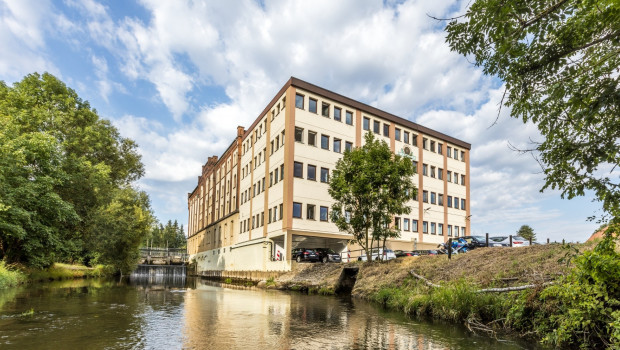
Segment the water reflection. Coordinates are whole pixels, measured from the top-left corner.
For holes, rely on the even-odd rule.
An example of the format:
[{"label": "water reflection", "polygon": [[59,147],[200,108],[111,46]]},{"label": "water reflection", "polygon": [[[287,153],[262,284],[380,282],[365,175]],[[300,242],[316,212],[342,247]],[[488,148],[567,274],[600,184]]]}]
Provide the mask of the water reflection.
[{"label": "water reflection", "polygon": [[90,348],[95,349],[235,349],[239,348],[270,349],[505,349],[529,348],[520,343],[504,342],[470,335],[458,327],[411,321],[399,314],[387,312],[367,303],[344,298],[314,296],[225,285],[189,278],[183,286],[173,279],[152,284],[135,280],[128,284],[111,281],[74,281],[30,287],[11,293],[0,293],[0,349]]}]

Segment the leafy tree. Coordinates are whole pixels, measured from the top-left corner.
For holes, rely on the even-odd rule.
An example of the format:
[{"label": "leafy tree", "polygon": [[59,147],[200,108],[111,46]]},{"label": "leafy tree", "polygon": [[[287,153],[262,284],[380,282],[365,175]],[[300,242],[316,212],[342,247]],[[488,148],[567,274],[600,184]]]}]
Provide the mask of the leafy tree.
[{"label": "leafy tree", "polygon": [[142,240],[150,231],[154,223],[154,219],[147,194],[143,192],[139,192],[128,186],[115,191],[113,200],[107,205],[96,213],[95,221],[98,229],[99,238],[96,242],[96,261],[114,267],[121,275],[129,273],[134,269],[139,257],[139,247]]},{"label": "leafy tree", "polygon": [[[74,91],[52,75],[31,74],[11,87],[0,81],[0,257],[13,262],[22,262],[33,266],[44,267],[55,261],[87,261],[108,254],[102,250],[102,234],[110,224],[102,219],[101,213],[109,209],[111,204],[118,200],[119,192],[129,190],[131,183],[142,176],[144,171],[135,143],[131,140],[121,137],[117,129],[106,120],[101,119],[86,101],[81,100]],[[128,227],[119,232],[130,232]],[[107,220],[115,220],[108,215]]]},{"label": "leafy tree", "polygon": [[469,57],[489,75],[495,75],[505,82],[506,87],[503,104],[511,108],[510,112],[513,117],[534,122],[545,139],[529,152],[536,152],[547,179],[543,188],[561,189],[563,196],[570,198],[583,195],[586,190],[593,190],[607,212],[617,216],[620,211],[620,181],[613,171],[620,163],[620,73],[620,2],[613,0],[475,0],[463,16],[451,20],[446,28],[447,40],[451,49]]},{"label": "leafy tree", "polygon": [[375,242],[381,242],[384,249],[386,240],[391,237],[398,237],[400,232],[390,227],[394,216],[410,213],[411,208],[405,205],[417,191],[410,178],[414,173],[411,161],[392,153],[386,143],[375,139],[372,133],[368,132],[365,137],[365,144],[361,147],[345,152],[343,157],[337,162],[336,167],[329,182],[329,194],[336,201],[332,206],[332,220],[340,230],[353,235],[353,240],[365,250],[368,260],[372,258],[371,249]]},{"label": "leafy tree", "polygon": [[535,241],[536,239],[536,235],[533,230],[529,225],[522,225],[516,233],[517,235],[526,239],[526,240],[530,240]]},{"label": "leafy tree", "polygon": [[148,236],[147,236],[142,245],[148,247],[167,248],[186,248],[186,239],[183,227],[183,225],[179,226],[176,219],[173,223],[170,219],[165,226],[162,224],[154,225]]}]

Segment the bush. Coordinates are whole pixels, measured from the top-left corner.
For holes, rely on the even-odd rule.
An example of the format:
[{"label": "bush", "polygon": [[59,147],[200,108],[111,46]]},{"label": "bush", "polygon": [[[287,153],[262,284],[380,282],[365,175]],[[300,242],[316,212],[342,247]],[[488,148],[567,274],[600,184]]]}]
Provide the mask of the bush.
[{"label": "bush", "polygon": [[5,261],[0,261],[0,290],[16,286],[24,282],[26,277],[20,271],[13,269],[6,265]]}]

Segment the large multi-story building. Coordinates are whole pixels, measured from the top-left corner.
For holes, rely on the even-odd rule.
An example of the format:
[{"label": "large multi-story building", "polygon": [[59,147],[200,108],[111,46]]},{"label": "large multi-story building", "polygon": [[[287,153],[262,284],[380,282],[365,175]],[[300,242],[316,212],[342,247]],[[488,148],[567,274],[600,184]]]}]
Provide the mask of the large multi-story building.
[{"label": "large multi-story building", "polygon": [[333,201],[328,193],[329,176],[345,150],[364,144],[364,133],[371,132],[388,144],[394,153],[411,158],[418,171],[413,180],[420,194],[408,203],[412,210],[409,215],[394,218],[394,224],[401,232],[400,237],[387,242],[389,248],[406,250],[432,248],[452,237],[470,234],[470,179],[469,162],[470,144],[298,79],[291,77],[248,129],[238,127],[237,136],[221,157],[211,156],[203,167],[196,187],[188,196],[189,221],[188,230],[188,252],[197,260],[199,271],[210,270],[251,271],[258,270],[286,270],[290,268],[292,249],[299,247],[310,248],[326,247],[342,253],[359,249],[350,242],[351,236],[338,230],[329,215]]}]

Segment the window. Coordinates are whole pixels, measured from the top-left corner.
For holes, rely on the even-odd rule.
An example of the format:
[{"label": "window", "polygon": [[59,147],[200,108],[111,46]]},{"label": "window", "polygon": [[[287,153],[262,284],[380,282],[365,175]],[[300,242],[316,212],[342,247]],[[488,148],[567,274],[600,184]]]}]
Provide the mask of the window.
[{"label": "window", "polygon": [[443,206],[443,194],[438,194],[438,202],[437,204],[441,206]]},{"label": "window", "polygon": [[270,144],[270,155],[272,155],[274,151],[274,141],[272,140]]},{"label": "window", "polygon": [[321,135],[321,148],[327,150],[329,150],[329,136],[325,135]]},{"label": "window", "polygon": [[418,170],[417,165],[419,164],[415,161],[413,161],[412,164],[413,169],[415,174],[418,174]]},{"label": "window", "polygon": [[453,181],[451,180],[452,176],[452,172],[451,171],[447,171],[447,181],[449,182]]},{"label": "window", "polygon": [[321,168],[320,181],[324,183],[328,183],[329,179],[329,169],[325,168]]},{"label": "window", "polygon": [[412,232],[418,232],[418,221],[413,219],[411,221],[411,228]]},{"label": "window", "polygon": [[283,180],[284,176],[284,165],[283,163],[280,167],[280,180]]},{"label": "window", "polygon": [[370,119],[366,117],[364,117],[363,120],[363,130],[369,131],[370,129]]},{"label": "window", "polygon": [[316,132],[314,132],[308,131],[308,145],[312,146],[316,146]]},{"label": "window", "polygon": [[328,207],[324,206],[320,206],[320,221],[328,221]]},{"label": "window", "polygon": [[466,234],[466,227],[461,227],[461,236],[465,236]]},{"label": "window", "polygon": [[439,168],[438,167],[437,177],[439,180],[443,180],[443,169]]},{"label": "window", "polygon": [[279,168],[278,170],[277,166],[274,172],[274,184],[278,182],[279,178],[278,173]]},{"label": "window", "polygon": [[459,183],[459,174],[455,172],[454,175],[454,183],[457,184]]},{"label": "window", "polygon": [[417,136],[416,134],[412,134],[412,143],[410,143],[414,146],[418,147],[417,140]]},{"label": "window", "polygon": [[435,192],[431,192],[431,199],[430,203],[432,204],[436,204],[436,194]]},{"label": "window", "polygon": [[303,109],[304,109],[304,96],[299,94],[296,94],[295,102],[296,108]]},{"label": "window", "polygon": [[428,146],[428,139],[424,138],[423,139],[423,149],[429,149],[427,148]]},{"label": "window", "polygon": [[424,176],[428,176],[428,166],[427,164],[423,164],[423,174]]},{"label": "window", "polygon": [[[279,207],[279,220],[282,220],[283,218],[283,204],[280,204]],[[299,208],[300,210],[301,212],[301,207]]]},{"label": "window", "polygon": [[431,232],[429,232],[433,235],[437,234],[436,233],[436,223],[433,222],[430,224],[431,228]]},{"label": "window", "polygon": [[390,135],[389,131],[390,127],[390,125],[388,124],[384,124],[383,127],[383,135],[387,137],[391,136]]},{"label": "window", "polygon": [[461,185],[465,185],[465,175],[462,174],[461,177]]},{"label": "window", "polygon": [[314,165],[308,165],[307,168],[307,179],[310,180],[316,180],[316,166]]},{"label": "window", "polygon": [[301,203],[293,202],[293,217],[296,218],[301,218],[302,205]]},{"label": "window", "polygon": [[312,205],[308,204],[307,207],[307,219],[311,220],[315,220],[315,205]]},{"label": "window", "polygon": [[395,128],[395,140],[396,140],[400,141],[401,139],[401,129],[397,128]]},{"label": "window", "polygon": [[326,103],[322,103],[322,116],[330,118],[329,117],[329,111],[330,105]]},{"label": "window", "polygon": [[299,162],[294,162],[294,177],[301,178],[303,178],[303,163]]},{"label": "window", "polygon": [[435,152],[435,141],[430,141],[430,150],[433,152]]},{"label": "window", "polygon": [[465,153],[466,152],[462,151],[460,153],[460,159],[461,161],[465,161]]},{"label": "window", "polygon": [[438,223],[438,229],[437,231],[438,235],[443,235],[443,225],[442,223]]},{"label": "window", "polygon": [[465,202],[466,204],[466,201],[463,197],[461,200],[461,209],[464,210],[466,209]]},{"label": "window", "polygon": [[333,151],[337,153],[341,153],[341,140],[339,139],[334,139],[333,144]]},{"label": "window", "polygon": [[337,121],[341,121],[341,109],[336,107],[334,107],[334,120]]},{"label": "window", "polygon": [[428,233],[428,223],[427,221],[423,221],[423,233]]},{"label": "window", "polygon": [[454,197],[454,207],[455,209],[459,209],[459,199],[458,197]]},{"label": "window", "polygon": [[452,234],[452,225],[447,225],[448,232],[448,236],[450,236],[451,238]]},{"label": "window", "polygon": [[430,176],[433,178],[435,178],[435,172],[436,168],[435,166],[431,166],[431,171]]},{"label": "window", "polygon": [[309,98],[309,111],[313,113],[317,113],[317,100],[315,99]]},{"label": "window", "polygon": [[376,121],[374,121],[373,125],[373,129],[374,133],[379,134],[380,130],[380,122]]},{"label": "window", "polygon": [[273,209],[273,218],[272,220],[273,222],[277,221],[277,216],[278,218],[277,211],[278,207],[276,205]]},{"label": "window", "polygon": [[428,203],[428,191],[424,190],[423,193],[423,202]]},{"label": "window", "polygon": [[346,110],[345,119],[346,124],[351,125],[353,125],[353,116],[352,112]]},{"label": "window", "polygon": [[272,210],[273,209],[269,208],[268,221],[268,223],[271,223],[272,221]]},{"label": "window", "polygon": [[448,158],[452,157],[452,148],[449,146],[447,146],[447,156]]},{"label": "window", "polygon": [[352,143],[347,141],[346,143],[345,141],[345,151],[350,151],[352,150],[353,144]]},{"label": "window", "polygon": [[277,151],[279,149],[280,145],[279,140],[279,136],[276,136],[275,141],[275,150]]},{"label": "window", "polygon": [[394,225],[396,229],[400,230],[401,226],[400,225],[400,219],[399,217],[395,217],[394,220]]},{"label": "window", "polygon": [[438,154],[442,155],[443,153],[443,144],[439,143],[438,144],[437,148]]},{"label": "window", "polygon": [[454,226],[454,236],[457,237],[459,236],[459,226]]},{"label": "window", "polygon": [[269,177],[270,178],[269,187],[272,187],[273,185],[273,172],[270,172]]},{"label": "window", "polygon": [[459,153],[458,149],[455,148],[454,150],[453,157],[455,160],[458,160],[458,151]]},{"label": "window", "polygon": [[298,142],[303,142],[303,133],[304,129],[302,128],[296,127],[295,130],[295,141]]},{"label": "window", "polygon": [[408,218],[404,218],[403,223],[403,230],[405,231],[409,231],[410,229],[410,220]]},{"label": "window", "polygon": [[452,196],[448,196],[447,206],[450,208],[452,207]]}]

